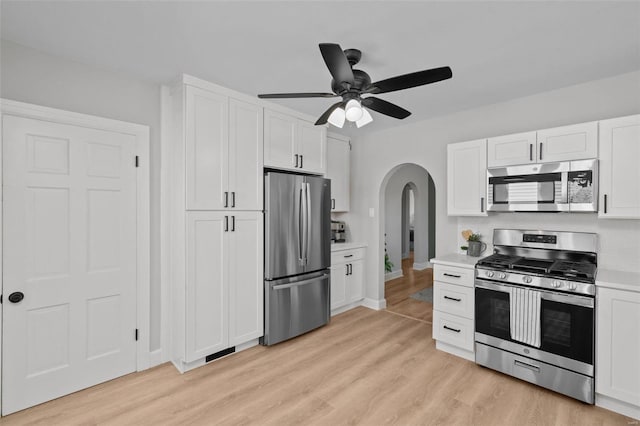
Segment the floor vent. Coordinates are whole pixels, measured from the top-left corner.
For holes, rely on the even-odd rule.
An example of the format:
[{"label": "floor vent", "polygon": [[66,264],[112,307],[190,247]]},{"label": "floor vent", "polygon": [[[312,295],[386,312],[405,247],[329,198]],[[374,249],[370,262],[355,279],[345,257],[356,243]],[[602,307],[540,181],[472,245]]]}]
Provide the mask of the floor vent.
[{"label": "floor vent", "polygon": [[235,352],[235,346],[223,350],[213,354],[206,356],[205,361],[205,362],[209,362],[225,356],[231,354]]}]

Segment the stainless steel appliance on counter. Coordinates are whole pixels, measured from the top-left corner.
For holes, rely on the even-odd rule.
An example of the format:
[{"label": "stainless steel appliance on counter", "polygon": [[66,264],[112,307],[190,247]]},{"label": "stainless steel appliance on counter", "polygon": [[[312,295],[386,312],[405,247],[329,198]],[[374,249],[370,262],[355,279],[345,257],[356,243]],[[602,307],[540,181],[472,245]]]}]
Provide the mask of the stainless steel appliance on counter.
[{"label": "stainless steel appliance on counter", "polygon": [[341,221],[337,221],[331,220],[331,241],[335,243],[343,243],[346,241],[345,228],[345,222]]},{"label": "stainless steel appliance on counter", "polygon": [[487,211],[523,211],[546,212],[597,212],[598,188],[598,176],[597,159],[587,160],[523,165],[504,167],[489,168],[487,172],[488,176]]},{"label": "stainless steel appliance on counter", "polygon": [[479,261],[476,265],[475,292],[475,323],[476,363],[589,403],[594,404],[595,279],[597,264],[597,234],[589,233],[495,229],[493,234],[494,254]]},{"label": "stainless steel appliance on counter", "polygon": [[271,171],[265,173],[265,312],[265,332],[260,341],[263,345],[272,345],[307,332],[328,323],[330,315],[330,244],[331,230],[330,207],[330,180],[319,177]]}]

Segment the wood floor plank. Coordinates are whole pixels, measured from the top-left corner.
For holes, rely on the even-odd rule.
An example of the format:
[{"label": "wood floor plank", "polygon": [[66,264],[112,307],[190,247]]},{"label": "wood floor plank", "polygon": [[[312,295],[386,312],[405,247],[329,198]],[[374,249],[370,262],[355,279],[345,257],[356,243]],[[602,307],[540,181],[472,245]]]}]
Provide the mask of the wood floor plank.
[{"label": "wood floor plank", "polygon": [[429,268],[419,271],[413,270],[413,252],[410,252],[410,256],[402,261],[402,265],[403,277],[385,282],[385,297],[388,311],[426,322],[432,323],[433,313],[433,307],[432,303],[422,301],[410,298],[410,296],[428,287],[433,287],[433,269]]}]

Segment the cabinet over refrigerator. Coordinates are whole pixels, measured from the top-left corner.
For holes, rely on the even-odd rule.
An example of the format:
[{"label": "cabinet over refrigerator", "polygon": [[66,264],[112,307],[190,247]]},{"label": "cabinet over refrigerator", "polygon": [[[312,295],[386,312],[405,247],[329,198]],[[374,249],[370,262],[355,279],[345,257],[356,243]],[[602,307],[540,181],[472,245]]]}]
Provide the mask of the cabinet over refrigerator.
[{"label": "cabinet over refrigerator", "polygon": [[331,232],[330,201],[331,193],[330,180],[314,176],[268,171],[265,175],[265,314],[265,333],[260,342],[264,345],[272,345],[307,332],[328,323],[330,315],[330,240]]}]

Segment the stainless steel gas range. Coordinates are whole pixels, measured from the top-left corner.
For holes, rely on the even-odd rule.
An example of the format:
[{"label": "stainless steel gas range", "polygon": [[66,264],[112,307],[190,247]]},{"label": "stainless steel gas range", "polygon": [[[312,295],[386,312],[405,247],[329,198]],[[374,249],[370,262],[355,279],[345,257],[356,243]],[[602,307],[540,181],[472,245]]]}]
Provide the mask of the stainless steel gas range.
[{"label": "stainless steel gas range", "polygon": [[597,261],[597,234],[587,233],[496,229],[493,236],[494,254],[479,261],[476,266],[475,291],[475,325],[476,363],[589,403],[594,404],[595,280]]}]

